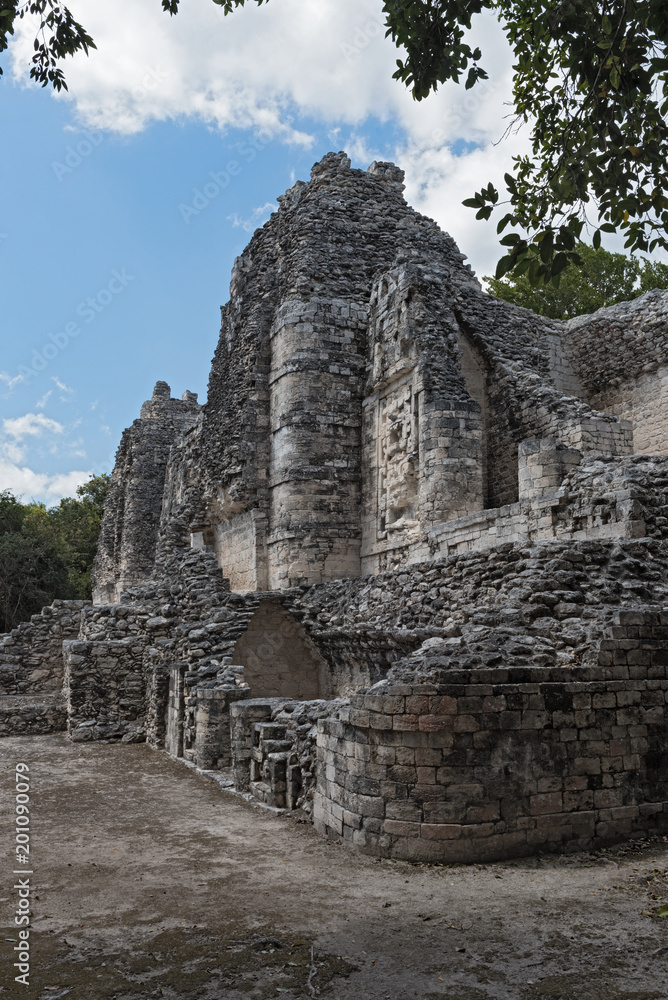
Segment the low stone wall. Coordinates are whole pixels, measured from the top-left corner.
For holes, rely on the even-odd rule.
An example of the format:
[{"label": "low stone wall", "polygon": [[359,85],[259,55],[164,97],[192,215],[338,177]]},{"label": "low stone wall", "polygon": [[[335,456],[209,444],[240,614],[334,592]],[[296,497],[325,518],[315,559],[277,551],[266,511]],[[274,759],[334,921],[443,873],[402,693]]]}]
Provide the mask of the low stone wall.
[{"label": "low stone wall", "polygon": [[584,849],[655,828],[668,829],[668,731],[667,718],[668,612],[621,612],[610,637],[601,643],[598,666],[589,668],[502,668],[453,671],[446,682],[436,684],[388,685],[379,692],[355,695],[338,720],[320,720],[318,738],[318,783],[313,818],[317,829],[366,853],[411,860],[472,862],[525,854],[538,850]]},{"label": "low stone wall", "polygon": [[122,740],[126,742],[139,742],[146,738],[147,680],[143,666],[144,643],[133,637],[127,639],[107,641],[66,641],[63,645],[65,668],[65,692],[68,715],[68,733],[74,742],[93,740]]},{"label": "low stone wall", "polygon": [[82,610],[90,606],[90,602],[57,600],[31,617],[31,621],[22,623],[9,633],[0,635],[0,695],[25,695],[33,693],[56,693],[61,691],[63,682],[62,641],[79,635]]},{"label": "low stone wall", "polygon": [[33,695],[16,695],[0,696],[0,737],[23,735],[42,735],[55,732],[64,731],[67,727],[67,714],[64,701],[61,694],[46,694],[40,697]]}]

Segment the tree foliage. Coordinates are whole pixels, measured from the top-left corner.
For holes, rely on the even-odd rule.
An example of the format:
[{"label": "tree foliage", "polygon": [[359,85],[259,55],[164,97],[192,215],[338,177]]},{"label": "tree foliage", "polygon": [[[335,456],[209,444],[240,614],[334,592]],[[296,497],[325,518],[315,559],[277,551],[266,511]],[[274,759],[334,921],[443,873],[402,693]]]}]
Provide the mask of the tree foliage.
[{"label": "tree foliage", "polygon": [[48,509],[42,504],[33,503],[23,504],[8,491],[0,492],[0,631],[8,631],[56,599],[86,599],[90,597],[92,567],[100,529],[104,501],[109,483],[109,475],[96,476],[76,490],[78,497],[62,499],[58,506]]},{"label": "tree foliage", "polygon": [[489,277],[485,278],[490,292],[495,296],[554,319],[568,319],[578,315],[591,313],[602,307],[633,299],[645,292],[655,288],[668,288],[668,265],[595,248],[581,243],[575,247],[582,262],[581,266],[570,264],[564,271],[558,288],[551,284],[538,286],[531,285],[526,274],[506,276],[500,279]]},{"label": "tree foliage", "polygon": [[[526,275],[531,285],[558,281],[569,264],[581,264],[577,243],[591,225],[594,246],[599,247],[602,232],[622,232],[630,252],[651,252],[658,247],[668,250],[668,3],[664,0],[383,0],[388,34],[402,51],[395,74],[420,101],[447,81],[463,82],[468,90],[487,77],[481,49],[470,45],[469,34],[477,16],[485,12],[498,16],[514,55],[513,119],[508,131],[525,124],[530,130],[532,154],[514,157],[512,169],[505,174],[505,199],[491,182],[466,201],[481,220],[505,206],[498,228],[504,250],[495,275]],[[0,51],[5,49],[16,20],[31,12],[41,17],[31,75],[44,85],[67,86],[56,62],[65,55],[95,47],[91,38],[58,0],[23,3],[19,0],[0,0]],[[228,14],[247,0],[212,0]],[[161,0],[163,10],[173,15],[179,11],[179,0]]]},{"label": "tree foliage", "polygon": [[[531,131],[532,155],[515,156],[513,171],[505,176],[508,209],[498,223],[498,233],[511,229],[500,241],[508,250],[498,263],[497,278],[512,270],[517,275],[526,274],[531,284],[555,281],[570,263],[581,263],[576,244],[589,223],[594,228],[593,243],[598,248],[603,232],[623,232],[626,246],[631,252],[668,248],[668,58],[668,5],[662,0],[579,0],[516,2],[505,0],[484,5],[498,11],[515,56],[513,92],[515,123],[527,123]],[[489,218],[499,201],[498,192],[492,183],[464,203],[476,209],[478,218]]]},{"label": "tree foliage", "polygon": [[79,22],[75,20],[68,8],[57,0],[34,0],[28,3],[21,0],[0,0],[0,53],[7,48],[10,37],[14,32],[16,22],[30,14],[40,21],[33,45],[34,50],[30,72],[30,77],[44,86],[51,84],[57,92],[67,88],[63,71],[57,63],[65,57],[79,51],[88,52],[96,47],[92,38]]}]

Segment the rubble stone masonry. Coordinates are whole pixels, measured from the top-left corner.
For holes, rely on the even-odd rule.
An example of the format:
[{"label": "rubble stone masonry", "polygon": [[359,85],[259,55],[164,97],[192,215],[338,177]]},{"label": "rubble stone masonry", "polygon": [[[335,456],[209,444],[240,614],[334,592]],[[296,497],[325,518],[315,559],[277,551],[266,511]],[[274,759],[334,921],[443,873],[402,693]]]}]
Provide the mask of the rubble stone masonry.
[{"label": "rubble stone masonry", "polygon": [[330,153],[278,200],[279,207],[234,264],[204,406],[188,391],[178,400],[161,381],[120,443],[94,567],[93,604],[57,602],[4,638],[0,647],[0,735],[65,730],[74,741],[143,741],[207,771],[262,805],[292,813],[343,844],[375,855],[425,861],[479,861],[542,850],[576,850],[668,826],[668,375],[668,292],[657,291],[565,324],[487,296],[450,237],[404,202],[402,170],[386,162],[356,171],[344,153]]}]

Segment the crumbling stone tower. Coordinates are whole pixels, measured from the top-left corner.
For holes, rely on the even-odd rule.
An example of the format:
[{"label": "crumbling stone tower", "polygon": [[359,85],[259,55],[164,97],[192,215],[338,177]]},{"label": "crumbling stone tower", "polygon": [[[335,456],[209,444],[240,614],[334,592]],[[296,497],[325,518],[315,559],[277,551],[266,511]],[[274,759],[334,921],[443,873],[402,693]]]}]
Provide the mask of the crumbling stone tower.
[{"label": "crumbling stone tower", "polygon": [[[236,261],[201,420],[193,403],[163,400],[159,390],[122,442],[95,572],[97,600],[151,576],[155,565],[177,546],[191,545],[211,551],[234,591],[275,590],[378,571],[427,558],[434,550],[433,529],[468,515],[499,508],[558,485],[578,455],[630,453],[633,441],[629,423],[589,408],[556,325],[486,296],[450,237],[405,204],[402,171],[390,163],[373,163],[368,171],[352,170],[345,154],[330,154],[314,166],[310,183],[299,182],[279,199],[280,207]],[[540,466],[527,457],[520,476],[520,444],[542,439]],[[538,468],[546,470],[544,481],[535,479]]]}]

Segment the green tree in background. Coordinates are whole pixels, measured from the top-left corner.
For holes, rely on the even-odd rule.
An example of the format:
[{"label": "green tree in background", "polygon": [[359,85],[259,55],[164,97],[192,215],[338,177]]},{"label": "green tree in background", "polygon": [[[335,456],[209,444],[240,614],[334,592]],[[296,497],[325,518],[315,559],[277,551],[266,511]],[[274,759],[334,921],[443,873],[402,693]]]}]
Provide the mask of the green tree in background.
[{"label": "green tree in background", "polygon": [[8,631],[56,599],[89,599],[91,590],[91,574],[101,523],[104,501],[109,483],[109,475],[96,476],[76,490],[77,498],[64,498],[56,507],[47,509],[45,505],[33,503],[23,504],[8,491],[0,492],[0,631]]},{"label": "green tree in background", "polygon": [[507,276],[501,279],[490,277],[484,278],[492,295],[554,319],[567,319],[579,315],[591,313],[602,307],[633,299],[644,292],[657,288],[668,288],[668,265],[610,252],[578,243],[577,252],[582,262],[582,267],[571,264],[562,272],[559,286],[550,285],[532,286],[526,274]]}]

